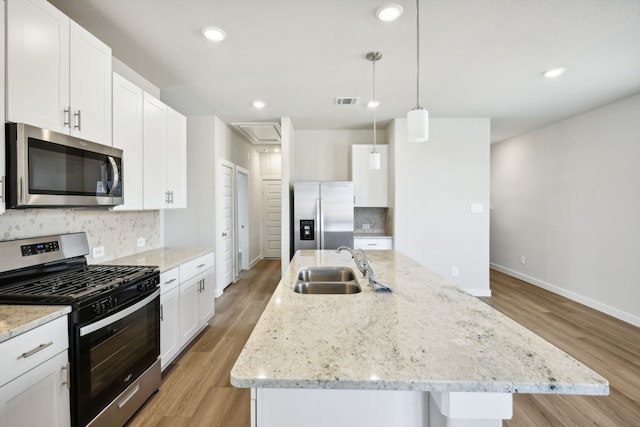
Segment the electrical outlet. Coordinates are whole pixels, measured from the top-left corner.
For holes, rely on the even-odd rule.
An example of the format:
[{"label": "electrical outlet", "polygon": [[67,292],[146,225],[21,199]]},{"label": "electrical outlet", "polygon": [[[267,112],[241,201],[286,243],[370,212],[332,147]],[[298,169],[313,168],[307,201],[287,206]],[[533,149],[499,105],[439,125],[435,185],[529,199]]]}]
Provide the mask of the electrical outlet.
[{"label": "electrical outlet", "polygon": [[102,246],[98,247],[94,247],[92,251],[92,254],[94,259],[103,257],[105,254],[105,248]]},{"label": "electrical outlet", "polygon": [[521,255],[520,258],[520,263],[522,264],[526,264],[526,259],[524,255]]},{"label": "electrical outlet", "polygon": [[452,267],[452,276],[454,277],[458,277],[459,275],[459,271],[457,266],[453,266],[455,267]]},{"label": "electrical outlet", "polygon": [[137,239],[137,247],[144,247],[146,244],[145,238],[143,237],[141,237]]},{"label": "electrical outlet", "polygon": [[362,225],[362,229],[365,230],[369,230],[370,228],[370,224],[366,223],[363,223]]}]

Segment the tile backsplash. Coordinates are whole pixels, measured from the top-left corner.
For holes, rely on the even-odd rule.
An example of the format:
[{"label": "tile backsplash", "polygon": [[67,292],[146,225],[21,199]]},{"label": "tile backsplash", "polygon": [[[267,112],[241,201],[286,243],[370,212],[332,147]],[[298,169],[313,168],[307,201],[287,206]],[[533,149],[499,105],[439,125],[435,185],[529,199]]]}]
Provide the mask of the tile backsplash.
[{"label": "tile backsplash", "polygon": [[[372,208],[356,207],[354,210],[354,230],[356,234],[379,234],[391,235],[390,231],[387,225],[387,208]],[[368,224],[370,229],[363,229],[363,224]]]},{"label": "tile backsplash", "polygon": [[[28,209],[26,210],[9,210],[0,216],[0,240],[9,240],[83,231],[86,232],[90,248],[103,246],[106,254],[98,259],[93,260],[91,254],[87,257],[89,263],[97,263],[161,247],[160,218],[159,211],[105,211],[62,209]],[[137,247],[137,238],[145,238],[145,247]]]}]

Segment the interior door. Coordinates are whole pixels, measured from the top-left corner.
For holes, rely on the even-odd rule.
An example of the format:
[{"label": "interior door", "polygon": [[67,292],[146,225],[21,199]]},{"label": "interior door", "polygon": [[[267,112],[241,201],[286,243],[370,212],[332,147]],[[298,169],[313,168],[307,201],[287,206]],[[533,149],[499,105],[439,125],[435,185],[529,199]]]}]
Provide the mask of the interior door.
[{"label": "interior door", "polygon": [[281,258],[281,252],[281,180],[263,180],[263,256],[266,258]]},{"label": "interior door", "polygon": [[218,264],[222,270],[221,282],[222,290],[233,281],[233,235],[232,226],[233,210],[232,205],[233,183],[232,179],[234,165],[226,161],[222,161],[220,166],[220,205],[221,222],[219,239],[220,237],[222,244],[222,262]]}]

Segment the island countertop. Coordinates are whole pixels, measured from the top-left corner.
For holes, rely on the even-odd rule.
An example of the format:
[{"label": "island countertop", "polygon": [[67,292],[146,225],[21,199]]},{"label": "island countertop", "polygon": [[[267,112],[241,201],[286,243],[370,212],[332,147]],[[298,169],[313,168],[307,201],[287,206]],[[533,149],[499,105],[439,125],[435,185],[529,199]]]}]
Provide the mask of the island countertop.
[{"label": "island countertop", "polygon": [[[377,280],[392,287],[393,293],[374,292],[364,280],[347,252],[304,250],[295,255],[232,370],[231,382],[235,387],[254,388],[288,388],[513,393],[539,393],[605,395],[609,392],[608,381],[564,352],[473,296],[453,285],[398,251],[367,251]],[[297,271],[309,266],[349,266],[357,275],[363,292],[349,295],[300,295],[292,290]]]}]

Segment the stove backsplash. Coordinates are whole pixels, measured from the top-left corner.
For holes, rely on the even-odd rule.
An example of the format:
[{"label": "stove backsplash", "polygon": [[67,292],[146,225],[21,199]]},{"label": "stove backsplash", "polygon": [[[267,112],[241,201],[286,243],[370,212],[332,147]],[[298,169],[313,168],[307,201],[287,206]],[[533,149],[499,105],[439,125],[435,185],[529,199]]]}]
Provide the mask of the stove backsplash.
[{"label": "stove backsplash", "polygon": [[[60,209],[28,209],[26,210],[9,210],[0,216],[0,240],[9,240],[82,231],[86,232],[90,248],[104,246],[105,255],[94,260],[91,254],[87,257],[89,264],[101,263],[117,258],[161,247],[160,218],[159,211],[103,211]],[[145,247],[137,247],[137,238],[145,238]]]}]

